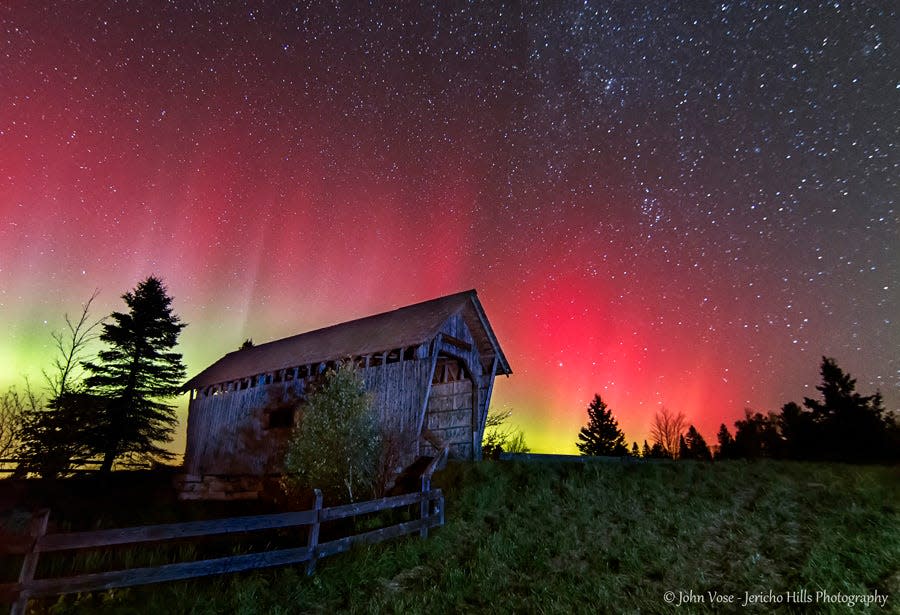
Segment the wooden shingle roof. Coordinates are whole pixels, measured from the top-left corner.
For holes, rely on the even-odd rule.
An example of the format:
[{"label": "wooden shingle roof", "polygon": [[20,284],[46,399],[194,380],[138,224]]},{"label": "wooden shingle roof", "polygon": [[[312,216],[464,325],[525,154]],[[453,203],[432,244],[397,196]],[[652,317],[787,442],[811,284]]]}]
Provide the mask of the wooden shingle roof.
[{"label": "wooden shingle roof", "polygon": [[292,367],[372,354],[392,349],[417,345],[430,341],[449,317],[462,312],[483,357],[498,357],[498,374],[512,374],[511,369],[490,326],[475,290],[469,290],[378,314],[300,334],[229,353],[186,382],[182,389],[187,390],[230,381]]}]

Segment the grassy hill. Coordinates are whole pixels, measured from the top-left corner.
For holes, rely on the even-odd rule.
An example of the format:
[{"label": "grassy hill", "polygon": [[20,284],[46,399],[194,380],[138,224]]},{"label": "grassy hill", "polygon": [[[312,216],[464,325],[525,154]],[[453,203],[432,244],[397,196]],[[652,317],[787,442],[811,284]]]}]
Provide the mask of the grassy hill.
[{"label": "grassy hill", "polygon": [[[33,604],[36,608],[55,612],[244,613],[348,612],[352,613],[539,612],[543,613],[792,612],[900,612],[900,472],[898,468],[777,462],[593,464],[486,462],[452,465],[435,477],[435,485],[445,489],[447,524],[425,541],[413,538],[372,546],[321,561],[316,576],[306,579],[300,567],[131,589]],[[889,595],[885,608],[825,604],[816,594],[874,595]],[[746,592],[782,602],[742,607]],[[713,605],[711,592],[735,598],[732,606]],[[684,598],[695,600],[676,609],[674,604]],[[673,604],[666,603],[666,592],[675,592]]]}]

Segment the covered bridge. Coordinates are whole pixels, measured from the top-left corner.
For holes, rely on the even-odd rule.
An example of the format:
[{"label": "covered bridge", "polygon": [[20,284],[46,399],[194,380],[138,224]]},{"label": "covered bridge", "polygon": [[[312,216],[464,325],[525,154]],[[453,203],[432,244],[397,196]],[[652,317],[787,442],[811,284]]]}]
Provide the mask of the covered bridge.
[{"label": "covered bridge", "polygon": [[449,444],[451,458],[480,459],[481,442],[495,375],[512,373],[474,289],[263,344],[231,352],[189,380],[183,388],[190,392],[183,497],[250,497],[259,489],[258,479],[279,474],[287,442],[298,418],[307,386],[317,376],[340,361],[355,361],[369,390],[384,433],[391,437],[398,450],[398,471],[421,456],[433,455],[436,449]]}]

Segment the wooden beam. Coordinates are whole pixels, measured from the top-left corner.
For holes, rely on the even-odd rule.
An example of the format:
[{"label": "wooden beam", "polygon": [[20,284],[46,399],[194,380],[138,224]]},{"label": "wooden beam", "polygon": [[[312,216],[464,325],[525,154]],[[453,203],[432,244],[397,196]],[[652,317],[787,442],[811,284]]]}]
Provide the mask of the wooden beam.
[{"label": "wooden beam", "polygon": [[46,533],[50,513],[49,509],[43,509],[34,514],[30,522],[29,533],[32,539],[32,543],[24,558],[17,584],[22,588],[10,610],[11,615],[25,615],[29,598],[34,594],[32,587],[40,553],[37,543]]},{"label": "wooden beam", "polygon": [[104,590],[200,577],[205,576],[238,572],[266,567],[280,566],[307,561],[310,555],[307,547],[299,547],[274,551],[270,551],[198,561],[170,564],[154,567],[137,568],[81,575],[73,577],[39,579],[31,582],[30,593],[32,597],[39,597],[70,593]]},{"label": "wooden beam", "polygon": [[315,488],[315,500],[314,504],[315,520],[310,528],[307,548],[309,552],[310,556],[307,563],[306,572],[307,576],[311,576],[315,571],[317,558],[316,553],[318,546],[321,521],[322,502],[323,498],[321,490]]},{"label": "wooden beam", "polygon": [[492,396],[492,391],[496,375],[497,369],[499,365],[499,357],[495,355],[485,398],[485,402],[483,414],[481,419],[480,430],[483,432],[489,408],[490,401]]},{"label": "wooden beam", "polygon": [[102,547],[125,544],[169,540],[201,536],[218,535],[307,525],[315,522],[316,516],[315,511],[308,510],[295,512],[204,521],[132,527],[126,528],[52,534],[40,537],[37,541],[37,549],[42,552],[51,552],[70,549]]},{"label": "wooden beam", "polygon": [[443,341],[449,344],[465,351],[470,352],[473,348],[471,344],[463,340],[447,334],[445,333],[443,336]]},{"label": "wooden beam", "polygon": [[324,557],[348,551],[354,544],[372,544],[415,532],[420,530],[424,527],[437,527],[440,522],[440,516],[436,514],[423,519],[418,519],[348,537],[335,540],[321,544],[318,550],[318,557]]},{"label": "wooden beam", "polygon": [[[483,435],[494,383],[499,362],[499,357],[495,354],[483,402],[483,410],[479,407],[479,422],[477,436],[479,442],[483,441]],[[481,457],[480,447],[478,447],[478,451],[476,459],[480,461]],[[474,439],[476,434],[472,434]]]},{"label": "wooden beam", "polygon": [[434,339],[431,354],[431,363],[428,373],[426,386],[420,414],[418,420],[415,445],[416,449],[416,457],[421,453],[419,449],[423,426],[429,399],[430,398],[436,365],[442,339],[443,335],[439,332]]},{"label": "wooden beam", "polygon": [[[411,493],[398,496],[389,497],[363,502],[331,507],[322,510],[321,517],[321,521],[330,521],[379,511],[414,504],[420,501],[421,493]],[[433,495],[430,497],[437,497]]]}]

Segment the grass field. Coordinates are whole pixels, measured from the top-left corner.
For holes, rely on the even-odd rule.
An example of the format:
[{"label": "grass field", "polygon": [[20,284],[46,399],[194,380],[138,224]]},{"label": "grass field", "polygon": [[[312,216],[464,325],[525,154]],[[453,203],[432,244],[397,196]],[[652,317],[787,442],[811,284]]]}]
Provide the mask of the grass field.
[{"label": "grass field", "polygon": [[[777,462],[590,464],[488,462],[451,465],[434,480],[445,491],[447,523],[425,540],[410,538],[359,549],[321,562],[316,576],[306,579],[301,568],[288,568],[31,603],[39,612],[228,613],[362,613],[537,612],[542,613],[845,612],[900,613],[900,471],[896,468]],[[849,595],[888,595],[885,607],[825,603],[819,592]],[[747,592],[775,602],[742,606]],[[712,593],[733,597],[733,604],[712,604]],[[695,600],[676,607],[684,597]],[[669,605],[666,592],[676,592]]]}]

